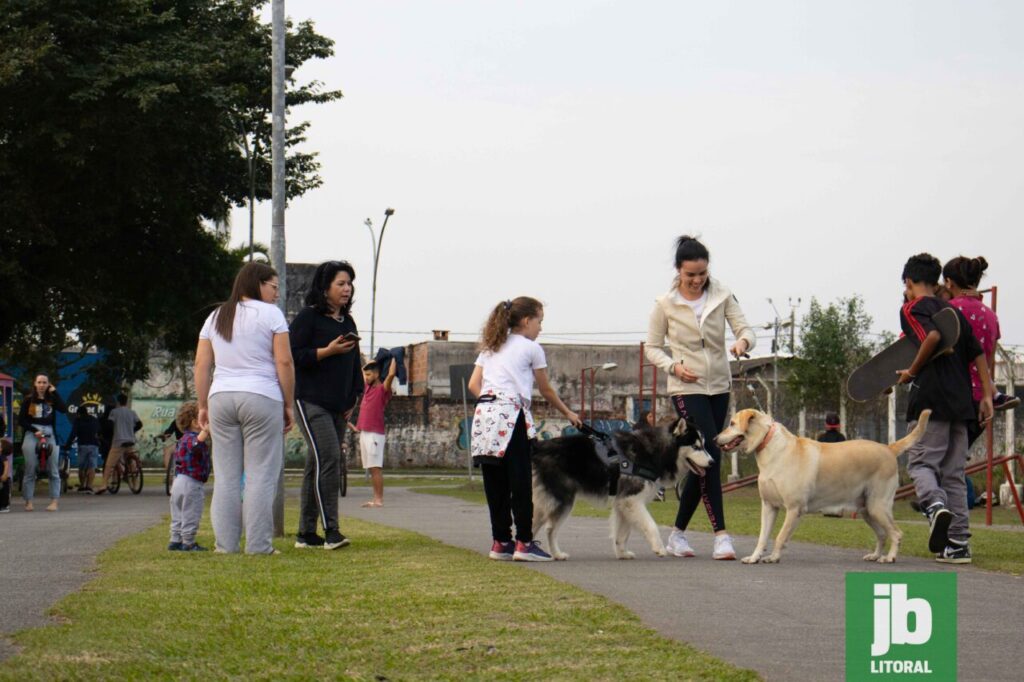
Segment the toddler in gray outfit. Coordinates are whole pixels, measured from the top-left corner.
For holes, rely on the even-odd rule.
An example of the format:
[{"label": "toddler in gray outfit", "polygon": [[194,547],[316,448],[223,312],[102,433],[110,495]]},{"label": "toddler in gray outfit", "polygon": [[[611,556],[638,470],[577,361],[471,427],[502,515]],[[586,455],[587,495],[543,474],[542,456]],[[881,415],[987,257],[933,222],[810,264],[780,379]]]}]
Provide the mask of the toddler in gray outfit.
[{"label": "toddler in gray outfit", "polygon": [[177,425],[184,433],[175,446],[174,458],[176,475],[171,490],[170,506],[171,514],[169,551],[205,551],[206,549],[195,542],[205,503],[204,486],[209,477],[211,469],[211,460],[208,442],[209,434],[208,429],[200,429],[198,422],[198,405],[194,402],[187,402],[179,408],[176,418]]}]

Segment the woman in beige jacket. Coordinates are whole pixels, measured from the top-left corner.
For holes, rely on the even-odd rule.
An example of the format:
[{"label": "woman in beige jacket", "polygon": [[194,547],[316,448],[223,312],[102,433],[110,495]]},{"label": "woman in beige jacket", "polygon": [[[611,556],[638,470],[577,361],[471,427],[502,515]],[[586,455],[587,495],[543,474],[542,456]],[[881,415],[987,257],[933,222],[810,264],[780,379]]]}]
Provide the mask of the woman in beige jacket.
[{"label": "woman in beige jacket", "polygon": [[[728,412],[731,375],[725,336],[727,322],[737,340],[728,350],[736,358],[755,347],[755,335],[747,323],[736,299],[724,285],[710,277],[708,272],[709,252],[701,242],[689,236],[682,236],[676,242],[675,265],[678,274],[670,290],[658,298],[650,317],[646,351],[647,360],[668,373],[668,392],[679,416],[693,418],[701,432],[707,452],[720,465],[721,453],[714,440],[724,427]],[[695,555],[685,536],[685,531],[699,503],[703,502],[715,534],[713,558],[727,560],[736,559],[732,541],[726,530],[721,487],[720,466],[701,477],[689,475],[682,492],[675,525],[666,548],[676,556],[691,557]]]}]

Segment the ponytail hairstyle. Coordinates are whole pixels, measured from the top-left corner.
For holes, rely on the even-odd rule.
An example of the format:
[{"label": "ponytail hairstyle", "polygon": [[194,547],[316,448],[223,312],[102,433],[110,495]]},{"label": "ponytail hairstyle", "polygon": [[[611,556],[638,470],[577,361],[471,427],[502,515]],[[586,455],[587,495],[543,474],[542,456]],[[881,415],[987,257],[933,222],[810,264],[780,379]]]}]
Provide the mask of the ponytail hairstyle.
[{"label": "ponytail hairstyle", "polygon": [[675,263],[676,270],[679,269],[684,261],[705,260],[710,262],[710,256],[706,247],[697,238],[686,235],[682,235],[676,240]]},{"label": "ponytail hairstyle", "polygon": [[521,296],[514,299],[499,302],[491,312],[483,328],[480,349],[495,352],[499,351],[507,339],[511,330],[517,328],[526,318],[539,317],[543,309],[543,304],[535,298]]},{"label": "ponytail hairstyle", "polygon": [[988,267],[988,263],[984,257],[969,258],[962,256],[958,256],[947,262],[943,268],[942,273],[945,279],[954,283],[962,289],[977,289],[981,279]]},{"label": "ponytail hairstyle", "polygon": [[216,333],[229,342],[232,340],[234,319],[238,304],[245,298],[262,301],[260,289],[262,284],[278,276],[276,270],[269,265],[256,261],[246,263],[237,274],[229,298],[216,309],[214,327]]}]

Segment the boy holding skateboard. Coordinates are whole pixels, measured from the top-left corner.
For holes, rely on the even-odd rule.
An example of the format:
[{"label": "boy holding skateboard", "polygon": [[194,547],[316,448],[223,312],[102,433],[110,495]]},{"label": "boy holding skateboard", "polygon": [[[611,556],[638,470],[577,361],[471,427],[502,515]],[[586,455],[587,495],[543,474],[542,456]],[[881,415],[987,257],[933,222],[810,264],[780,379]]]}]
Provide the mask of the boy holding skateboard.
[{"label": "boy holding skateboard", "polygon": [[[970,326],[960,313],[960,334],[950,353],[931,358],[942,339],[931,318],[950,305],[934,295],[941,272],[941,263],[929,254],[923,253],[909,258],[903,270],[906,304],[901,308],[900,318],[902,330],[919,348],[911,367],[899,371],[899,383],[910,383],[907,419],[912,429],[923,409],[932,409],[932,414],[923,437],[908,450],[908,472],[913,480],[918,498],[929,522],[929,550],[937,554],[936,560],[943,563],[971,563],[969,526],[964,469],[967,458],[967,422],[976,418],[984,424],[990,419],[993,411],[991,378],[983,351]],[[972,401],[970,365],[973,361],[983,382],[983,396],[976,416]]]}]

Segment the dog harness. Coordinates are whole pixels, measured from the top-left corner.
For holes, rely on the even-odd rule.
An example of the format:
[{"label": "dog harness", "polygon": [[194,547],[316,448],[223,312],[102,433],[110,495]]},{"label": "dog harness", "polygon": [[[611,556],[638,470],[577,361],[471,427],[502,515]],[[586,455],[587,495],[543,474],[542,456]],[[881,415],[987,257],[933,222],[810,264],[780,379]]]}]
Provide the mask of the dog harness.
[{"label": "dog harness", "polygon": [[617,450],[613,439],[611,435],[584,424],[578,429],[581,433],[590,437],[594,444],[596,453],[608,470],[609,476],[609,496],[614,496],[617,492],[618,483],[621,475],[630,475],[639,477],[653,482],[658,480],[659,476],[658,472],[637,462]]}]

